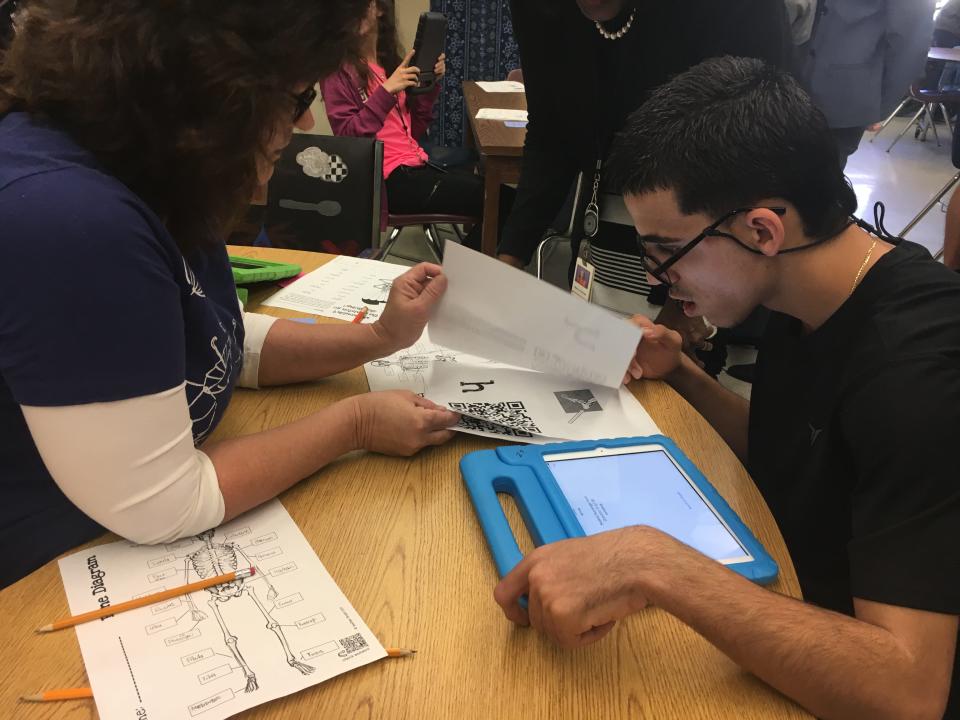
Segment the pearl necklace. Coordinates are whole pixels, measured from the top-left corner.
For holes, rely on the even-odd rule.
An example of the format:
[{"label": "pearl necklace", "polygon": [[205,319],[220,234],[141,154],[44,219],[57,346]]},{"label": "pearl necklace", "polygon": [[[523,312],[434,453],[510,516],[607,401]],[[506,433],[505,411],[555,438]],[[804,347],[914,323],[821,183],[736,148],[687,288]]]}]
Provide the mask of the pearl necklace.
[{"label": "pearl necklace", "polygon": [[630,29],[635,18],[636,9],[633,9],[626,23],[622,28],[615,32],[609,32],[603,27],[599,21],[595,21],[595,26],[602,37],[607,40],[617,40],[624,36]]}]

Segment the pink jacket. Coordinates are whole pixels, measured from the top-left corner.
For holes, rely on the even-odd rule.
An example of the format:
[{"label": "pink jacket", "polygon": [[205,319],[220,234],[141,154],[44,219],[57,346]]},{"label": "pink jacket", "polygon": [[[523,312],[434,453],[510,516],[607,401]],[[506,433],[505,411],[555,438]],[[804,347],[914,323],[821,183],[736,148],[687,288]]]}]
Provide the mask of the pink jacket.
[{"label": "pink jacket", "polygon": [[[329,122],[334,133],[339,136],[374,137],[381,131],[388,114],[397,106],[397,98],[381,86],[375,90],[364,100],[365,93],[361,79],[353,67],[344,64],[338,72],[321,81],[321,90]],[[410,114],[410,132],[414,139],[422,137],[433,119],[433,108],[440,91],[439,82],[431,91],[420,95],[406,94],[406,104]],[[381,228],[386,228],[388,212],[385,184],[381,192]]]}]

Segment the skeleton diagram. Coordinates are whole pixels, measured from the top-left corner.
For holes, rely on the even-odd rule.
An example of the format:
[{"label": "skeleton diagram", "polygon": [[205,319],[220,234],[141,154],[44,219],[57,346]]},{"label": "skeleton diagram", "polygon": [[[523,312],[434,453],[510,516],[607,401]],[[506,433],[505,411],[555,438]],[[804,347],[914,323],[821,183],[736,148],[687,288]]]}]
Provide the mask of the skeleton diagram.
[{"label": "skeleton diagram", "polygon": [[[246,678],[245,692],[251,692],[259,688],[256,676],[239,651],[237,636],[231,633],[221,613],[221,605],[245,595],[253,601],[267,621],[266,627],[276,635],[286,656],[287,664],[305,675],[314,672],[314,667],[296,660],[280,625],[271,615],[247,578],[238,578],[233,581],[205,589],[210,594],[208,604],[219,624],[224,636],[225,644],[239,665]],[[238,556],[243,559],[244,567],[255,567],[256,577],[265,579],[268,587],[267,600],[273,600],[278,594],[263,573],[235,543],[214,543],[213,538],[214,530],[210,529],[196,537],[206,545],[185,558],[185,577],[189,578],[191,567],[196,575],[203,579],[234,571],[238,568]],[[187,600],[194,621],[200,621],[206,618],[205,614],[197,609],[189,594]]]}]

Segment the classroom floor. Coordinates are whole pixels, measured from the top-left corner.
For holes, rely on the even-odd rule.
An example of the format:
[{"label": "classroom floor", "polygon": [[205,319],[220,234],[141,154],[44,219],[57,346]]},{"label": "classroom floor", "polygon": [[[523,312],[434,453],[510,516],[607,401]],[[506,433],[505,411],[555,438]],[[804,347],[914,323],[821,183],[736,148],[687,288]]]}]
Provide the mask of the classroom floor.
[{"label": "classroom floor", "polygon": [[[937,147],[931,132],[926,142],[915,141],[912,130],[908,132],[888,154],[886,150],[907,123],[909,118],[897,118],[872,142],[873,132],[865,136],[857,152],[849,159],[846,172],[858,196],[860,216],[873,223],[873,203],[881,200],[886,206],[885,225],[890,232],[898,234],[908,223],[951,178],[957,171],[950,162],[950,132],[944,125],[938,125],[941,146]],[[423,260],[435,261],[421,229],[405,228],[386,261],[410,265]],[[924,246],[932,253],[939,251],[943,245],[944,213],[941,207],[935,207],[906,237]],[[560,287],[565,287],[570,254],[567,245],[556,249],[546,262],[544,279]],[[730,347],[728,365],[752,362],[757,352],[751,347]],[[726,386],[749,399],[750,386],[722,373],[720,380]],[[943,208],[949,199],[949,195],[943,200]]]}]

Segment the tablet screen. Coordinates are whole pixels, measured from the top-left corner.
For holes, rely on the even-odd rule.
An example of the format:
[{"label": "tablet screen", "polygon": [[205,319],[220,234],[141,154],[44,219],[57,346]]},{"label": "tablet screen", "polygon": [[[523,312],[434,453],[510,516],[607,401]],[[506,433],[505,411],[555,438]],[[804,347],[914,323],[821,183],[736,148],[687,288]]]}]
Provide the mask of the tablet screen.
[{"label": "tablet screen", "polygon": [[647,525],[657,528],[712,558],[726,564],[753,560],[711,505],[669,455],[663,450],[639,451],[635,448],[625,448],[626,452],[610,451],[601,456],[583,453],[543,456],[578,520],[587,535],[634,525]]}]

